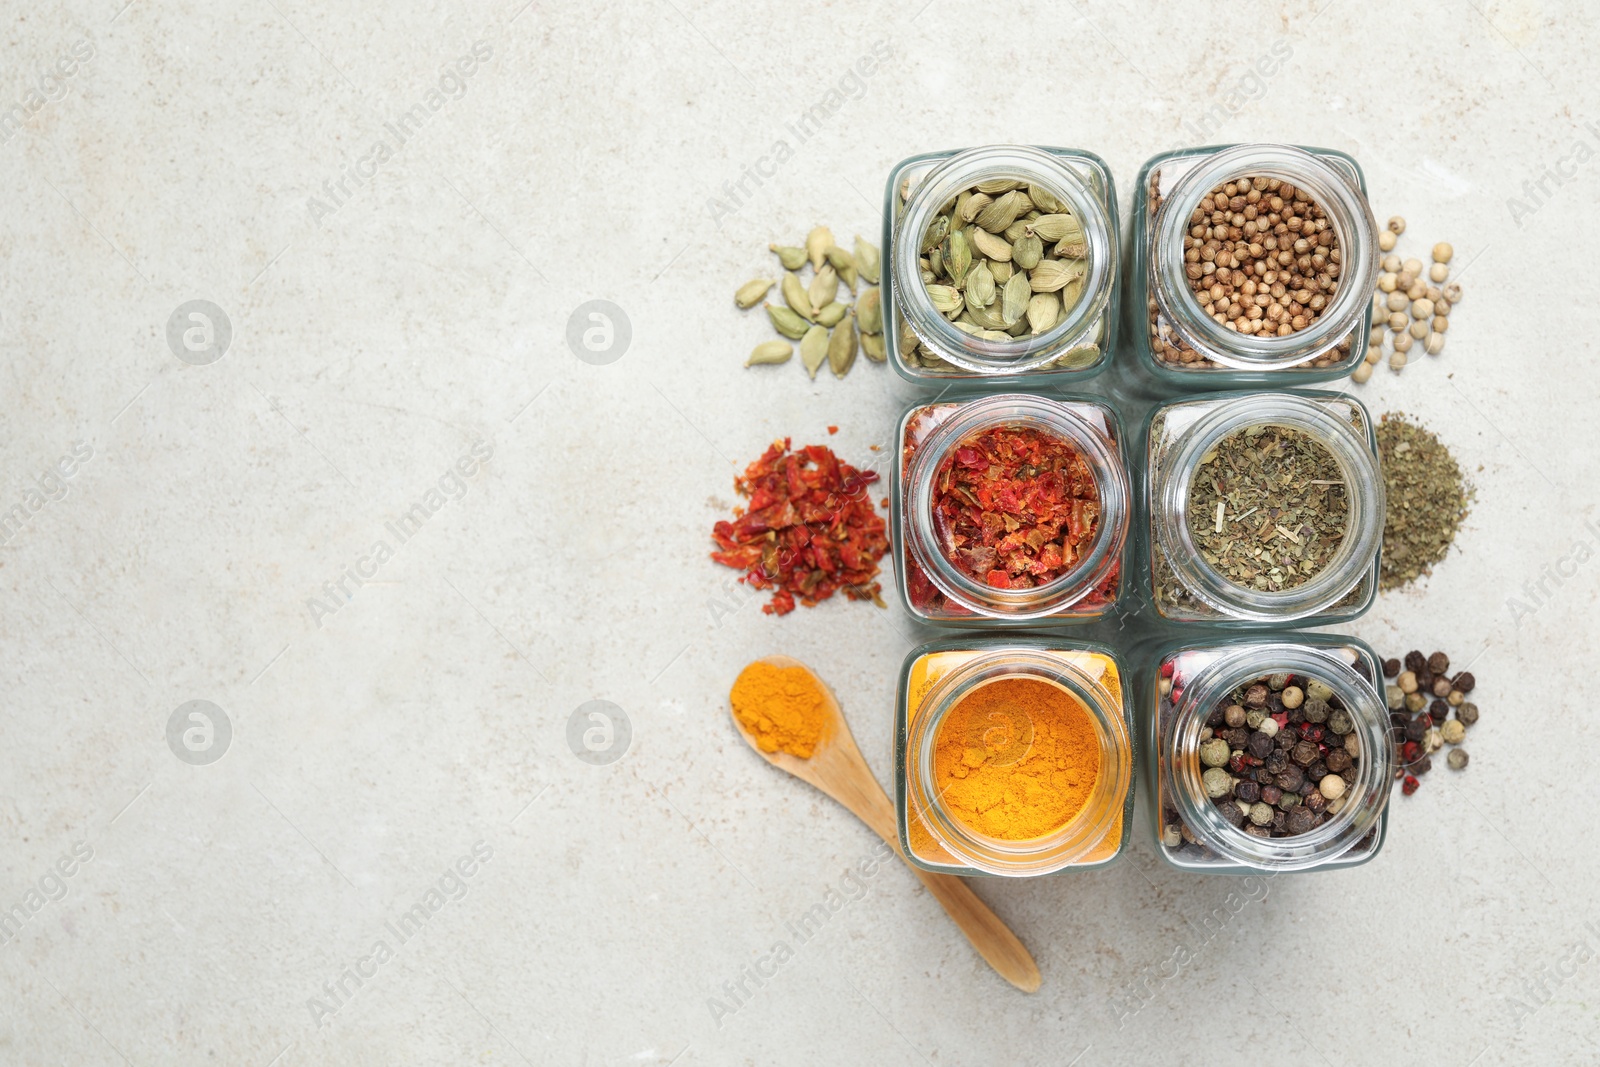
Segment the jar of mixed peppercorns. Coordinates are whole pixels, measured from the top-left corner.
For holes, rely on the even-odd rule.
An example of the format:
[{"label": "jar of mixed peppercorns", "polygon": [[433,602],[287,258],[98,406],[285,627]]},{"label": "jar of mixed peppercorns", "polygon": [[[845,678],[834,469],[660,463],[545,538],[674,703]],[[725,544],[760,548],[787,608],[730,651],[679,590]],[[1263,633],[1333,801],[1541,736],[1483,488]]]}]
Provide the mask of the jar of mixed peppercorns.
[{"label": "jar of mixed peppercorns", "polygon": [[1367,202],[1361,169],[1351,157],[1336,151],[1267,144],[1187,149],[1155,157],[1142,168],[1135,192],[1134,265],[1124,324],[1139,344],[1135,363],[1165,386],[1188,390],[1255,384],[1296,385],[1342,378],[1365,353],[1377,265],[1376,225]]},{"label": "jar of mixed peppercorns", "polygon": [[898,164],[889,175],[884,212],[884,319],[890,359],[901,376],[924,385],[964,380],[987,384],[1081,380],[1103,370],[1114,344],[1120,246],[1115,193],[1109,168],[1094,154],[1070,149],[1000,145],[914,156]]},{"label": "jar of mixed peppercorns", "polygon": [[1369,860],[1381,848],[1396,759],[1384,703],[1377,687],[1381,662],[1363,642],[1335,635],[1305,634],[1288,641],[1235,640],[1165,647],[1156,653],[1154,677],[1139,698],[1148,706],[1146,758],[1159,851],[1173,866],[1205,872],[1289,871],[1351,866]]},{"label": "jar of mixed peppercorns", "polygon": [[914,405],[900,419],[892,515],[897,590],[912,616],[936,624],[978,625],[1076,622],[1097,619],[1110,611],[1119,596],[1129,521],[1131,493],[1118,418],[1107,405],[1087,398],[1057,399],[1019,394],[1001,395]]},{"label": "jar of mixed peppercorns", "polygon": [[1347,621],[1365,612],[1376,594],[1385,502],[1372,420],[1361,402],[1338,392],[1214,394],[1157,407],[1145,428],[1144,500],[1149,536],[1140,540],[1139,570],[1157,614],[1165,620],[1240,628]]}]

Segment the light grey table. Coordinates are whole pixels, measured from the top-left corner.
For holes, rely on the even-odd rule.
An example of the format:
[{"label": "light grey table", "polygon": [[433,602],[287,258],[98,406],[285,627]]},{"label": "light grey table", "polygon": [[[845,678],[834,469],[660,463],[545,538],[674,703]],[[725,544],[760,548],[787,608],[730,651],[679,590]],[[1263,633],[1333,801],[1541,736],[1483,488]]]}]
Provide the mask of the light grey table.
[{"label": "light grey table", "polygon": [[[1600,103],[1590,77],[1597,27],[1584,5],[1519,1],[1380,8],[1347,0],[1203,5],[1158,19],[1138,4],[720,6],[702,3],[381,5],[73,0],[6,11],[1,89],[0,504],[17,520],[0,547],[0,902],[13,918],[0,946],[0,1064],[782,1063],[1595,1062],[1599,942],[1589,716],[1596,592],[1594,250]],[[1331,145],[1362,160],[1380,216],[1406,214],[1414,248],[1453,241],[1466,290],[1444,354],[1364,388],[1373,409],[1413,411],[1455,447],[1480,491],[1456,553],[1420,590],[1387,597],[1353,631],[1387,650],[1444,647],[1482,678],[1469,772],[1437,771],[1396,810],[1380,860],[1351,872],[1281,879],[1234,914],[1227,883],[1165,870],[1146,837],[1103,873],[980,887],[1039,958],[1045,987],[1030,999],[996,979],[904,870],[886,865],[805,944],[786,932],[874,844],[844,811],[752,758],[728,725],[724,695],[741,664],[777,650],[809,660],[835,686],[874,769],[888,781],[893,674],[916,636],[902,614],[841,602],[768,618],[707,560],[709,526],[731,509],[733,473],[784,434],[866,462],[910,394],[883,367],[861,364],[846,381],[739,365],[767,325],[730,307],[732,289],[815,223],[873,234],[886,170],[915,151],[1005,140],[1084,146],[1109,159],[1123,196],[1145,158],[1183,143],[1254,138]],[[568,320],[593,298],[621,306],[632,332],[603,366],[573,357]],[[568,720],[591,699],[615,703],[612,763],[579,761]],[[711,1003],[781,939],[794,953],[726,1014]],[[1549,566],[1562,572],[1527,616],[1510,606]]]}]

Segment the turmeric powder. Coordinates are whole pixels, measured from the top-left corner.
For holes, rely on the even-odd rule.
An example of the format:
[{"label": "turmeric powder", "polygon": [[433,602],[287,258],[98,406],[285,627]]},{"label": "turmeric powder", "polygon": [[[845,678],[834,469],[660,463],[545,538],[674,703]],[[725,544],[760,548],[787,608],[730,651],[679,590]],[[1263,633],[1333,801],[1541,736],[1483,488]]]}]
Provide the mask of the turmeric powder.
[{"label": "turmeric powder", "polygon": [[806,760],[812,756],[830,719],[826,706],[826,695],[810,671],[802,667],[777,667],[761,660],[748,664],[735,681],[730,696],[734,714],[744,729],[754,738],[762,752],[782,751]]},{"label": "turmeric powder", "polygon": [[935,740],[934,771],[943,802],[956,818],[986,837],[1015,841],[1044,837],[1067,825],[1087,804],[1100,771],[1100,747],[1097,727],[1087,709],[1066,690],[1037,678],[1013,677],[994,680],[970,692],[946,714]]}]

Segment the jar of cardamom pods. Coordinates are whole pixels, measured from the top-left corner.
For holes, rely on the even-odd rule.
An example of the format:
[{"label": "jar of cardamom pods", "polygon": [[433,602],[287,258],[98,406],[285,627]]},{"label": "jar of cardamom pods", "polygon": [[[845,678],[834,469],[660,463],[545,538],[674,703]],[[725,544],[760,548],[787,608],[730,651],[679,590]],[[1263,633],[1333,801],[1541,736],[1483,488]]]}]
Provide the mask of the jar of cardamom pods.
[{"label": "jar of cardamom pods", "polygon": [[1137,540],[1142,558],[1135,563],[1157,616],[1168,621],[1233,629],[1337,623],[1355,618],[1368,610],[1376,594],[1386,501],[1372,418],[1360,401],[1340,392],[1220,392],[1156,407],[1143,430],[1144,508],[1149,534]]},{"label": "jar of cardamom pods", "polygon": [[1378,261],[1376,226],[1366,197],[1363,173],[1353,158],[1341,152],[1273,144],[1247,144],[1189,149],[1160,155],[1145,163],[1135,188],[1133,254],[1125,326],[1136,343],[1134,370],[1161,388],[1180,392],[1251,385],[1297,386],[1342,378],[1360,363],[1366,351]]},{"label": "jar of cardamom pods", "polygon": [[1139,690],[1145,775],[1159,854],[1174,867],[1202,873],[1240,874],[1345,868],[1368,861],[1382,848],[1396,763],[1387,710],[1380,694],[1380,661],[1366,643],[1336,634],[1295,634],[1261,639],[1235,637],[1170,644],[1155,649],[1141,666]]},{"label": "jar of cardamom pods", "polygon": [[990,146],[910,157],[895,167],[888,178],[884,216],[885,326],[891,362],[900,375],[920,384],[948,384],[956,380],[1009,385],[1084,380],[1103,369],[1114,346],[1119,245],[1115,192],[1109,169],[1097,156],[1080,150],[1021,146]]}]

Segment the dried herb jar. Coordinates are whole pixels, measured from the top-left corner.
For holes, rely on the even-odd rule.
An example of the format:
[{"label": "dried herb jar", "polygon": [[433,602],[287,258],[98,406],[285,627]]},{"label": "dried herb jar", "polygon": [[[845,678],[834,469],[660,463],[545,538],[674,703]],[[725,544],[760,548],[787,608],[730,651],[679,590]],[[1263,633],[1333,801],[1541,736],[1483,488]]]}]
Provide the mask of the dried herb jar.
[{"label": "dried herb jar", "polygon": [[[886,338],[890,361],[901,376],[919,384],[948,384],[953,381],[1032,385],[1085,380],[1103,369],[1114,347],[1119,266],[1119,231],[1115,191],[1109,168],[1098,156],[1076,149],[1018,146],[988,146],[956,152],[931,153],[907,158],[893,169],[886,184],[883,241],[886,282],[882,287]],[[1065,318],[1047,331],[1005,342],[980,338],[962,330],[937,310],[925,289],[919,261],[921,240],[931,222],[948,210],[961,191],[989,180],[1012,180],[1047,191],[1080,221],[1087,250],[1080,297]]]},{"label": "dried herb jar", "polygon": [[[1396,763],[1386,706],[1378,690],[1380,662],[1369,646],[1353,638],[1324,634],[1307,634],[1285,639],[1226,639],[1217,643],[1168,646],[1157,651],[1150,685],[1142,686],[1138,700],[1145,709],[1145,770],[1158,852],[1175,867],[1209,873],[1280,872],[1351,867],[1374,857],[1382,847]],[[1227,724],[1218,720],[1218,710],[1238,687],[1257,678],[1274,675],[1272,683],[1304,687],[1307,679],[1323,682],[1332,692],[1328,705],[1348,715],[1353,725],[1355,759],[1342,775],[1347,784],[1336,813],[1308,832],[1282,837],[1256,837],[1235,826],[1221,806],[1233,800],[1208,798],[1199,746]],[[1268,710],[1291,725],[1278,687],[1269,697]]]},{"label": "dried herb jar", "polygon": [[[1271,144],[1249,144],[1190,149],[1154,157],[1141,170],[1135,192],[1133,252],[1125,326],[1137,343],[1134,358],[1139,370],[1169,388],[1185,391],[1253,385],[1311,384],[1345,377],[1364,357],[1371,321],[1371,297],[1378,269],[1376,226],[1365,193],[1364,176],[1353,158],[1337,151]],[[1338,239],[1335,295],[1309,326],[1282,337],[1242,334],[1208,316],[1190,288],[1184,244],[1201,202],[1217,187],[1237,179],[1257,176],[1287,182],[1308,193],[1324,213]]]},{"label": "dried herb jar", "polygon": [[[963,638],[921,645],[907,656],[899,676],[895,745],[895,799],[900,846],[910,862],[925,870],[961,875],[1033,876],[1069,868],[1082,870],[1103,867],[1119,857],[1129,840],[1133,811],[1135,771],[1132,707],[1122,670],[1110,647],[1038,638]],[[977,832],[949,808],[937,783],[934,756],[939,729],[952,709],[981,687],[1001,679],[1032,679],[1061,689],[1087,712],[1095,732],[1099,755],[1098,774],[1086,801],[1071,820],[1045,836],[1026,840],[1000,839]],[[987,737],[989,742],[1013,744],[1015,736]],[[1004,733],[1024,724],[1002,723],[995,728]]]},{"label": "dried herb jar", "polygon": [[[1344,394],[1324,392],[1288,393],[1233,392],[1167,404],[1152,412],[1144,434],[1145,480],[1142,497],[1149,536],[1140,545],[1145,557],[1139,561],[1155,611],[1166,620],[1240,628],[1337,623],[1358,617],[1368,609],[1376,595],[1385,503],[1373,422],[1362,403]],[[1280,590],[1257,589],[1234,583],[1203,557],[1191,534],[1188,511],[1191,486],[1217,445],[1234,433],[1257,426],[1278,426],[1301,432],[1326,449],[1341,472],[1347,506],[1345,529],[1338,546],[1314,574],[1297,586]]]},{"label": "dried herb jar", "polygon": [[[1022,394],[1001,394],[910,406],[899,421],[897,437],[902,452],[895,468],[891,513],[896,587],[903,606],[919,621],[942,625],[999,626],[1092,621],[1112,611],[1123,585],[1132,493],[1120,423],[1112,407],[1084,397],[1056,399]],[[1080,455],[1094,480],[1100,505],[1096,528],[1070,570],[1046,584],[1024,589],[999,589],[978,580],[951,561],[935,512],[936,477],[957,449],[974,436],[995,428],[1030,428],[1060,439]]]}]

